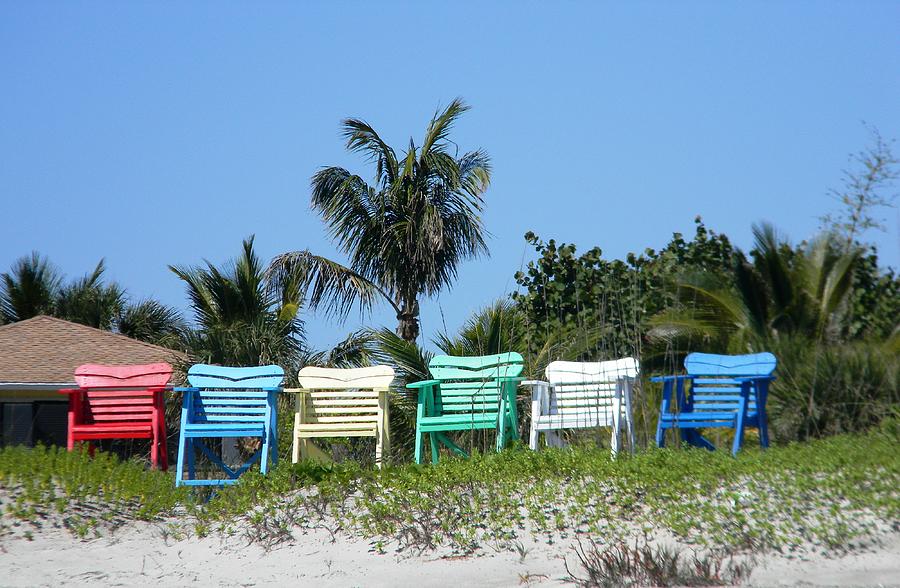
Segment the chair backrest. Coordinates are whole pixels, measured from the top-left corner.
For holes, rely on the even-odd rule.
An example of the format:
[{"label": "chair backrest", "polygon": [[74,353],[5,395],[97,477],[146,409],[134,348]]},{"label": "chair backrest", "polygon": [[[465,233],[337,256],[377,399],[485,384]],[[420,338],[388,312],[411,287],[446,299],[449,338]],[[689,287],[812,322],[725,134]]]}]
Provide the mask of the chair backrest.
[{"label": "chair backrest", "polygon": [[281,388],[285,372],[280,366],[274,365],[254,367],[228,367],[197,364],[191,367],[188,372],[188,380],[191,386],[201,390],[192,393],[193,405],[189,407],[191,414],[191,422],[227,425],[237,423],[252,424],[268,422],[269,393],[268,389]]},{"label": "chair backrest", "polygon": [[512,352],[493,355],[472,357],[461,357],[442,355],[435,356],[428,366],[433,378],[440,381],[440,400],[443,413],[469,413],[498,412],[500,396],[502,389],[497,378],[519,376],[523,369],[523,360],[520,354]]},{"label": "chair backrest", "polygon": [[300,386],[307,389],[323,390],[384,389],[390,386],[394,378],[394,370],[388,366],[375,366],[360,368],[343,369],[308,366],[301,369],[298,374]]},{"label": "chair backrest", "polygon": [[110,365],[88,364],[79,366],[75,371],[75,380],[82,392],[79,404],[81,411],[76,417],[77,422],[98,424],[114,422],[144,423],[152,420],[154,413],[158,408],[154,390],[162,388],[168,384],[173,371],[168,363],[157,363],[142,365]]},{"label": "chair backrest", "polygon": [[324,368],[309,366],[301,369],[298,375],[300,386],[308,391],[300,398],[304,405],[302,411],[304,423],[312,423],[337,427],[342,424],[363,425],[370,422],[373,428],[384,415],[384,406],[380,404],[380,397],[390,386],[394,378],[394,370],[388,366],[377,366],[348,369]]},{"label": "chair backrest", "polygon": [[586,362],[554,361],[547,366],[545,373],[548,381],[553,387],[553,394],[550,400],[550,408],[553,414],[568,415],[581,415],[608,411],[614,400],[618,380],[625,378],[636,378],[640,370],[636,359],[629,357],[621,359],[599,362]]},{"label": "chair backrest", "polygon": [[[777,360],[773,354],[766,352],[761,353],[738,355],[724,355],[701,353],[690,353],[685,360],[685,368],[688,374],[694,376],[690,400],[693,404],[693,411],[723,412],[736,411],[740,397],[741,384],[734,378],[758,376],[770,376],[776,368]],[[749,410],[755,410],[755,398],[751,395]]]},{"label": "chair backrest", "polygon": [[113,365],[85,364],[76,368],[74,376],[77,384],[80,388],[111,388],[115,389],[128,388],[166,387],[174,371],[168,363],[153,363],[155,364],[131,365]]}]

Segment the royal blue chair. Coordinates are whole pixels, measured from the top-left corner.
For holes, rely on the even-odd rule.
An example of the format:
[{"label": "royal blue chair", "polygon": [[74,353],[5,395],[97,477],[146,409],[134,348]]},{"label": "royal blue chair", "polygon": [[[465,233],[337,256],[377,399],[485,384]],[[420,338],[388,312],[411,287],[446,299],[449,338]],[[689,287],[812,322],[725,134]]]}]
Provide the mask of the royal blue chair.
[{"label": "royal blue chair", "polygon": [[[277,462],[277,441],[276,400],[284,379],[284,369],[275,365],[255,367],[226,367],[196,364],[187,371],[190,387],[173,390],[184,394],[179,439],[176,485],[213,486],[232,484],[258,460],[261,473],[267,473],[270,458],[273,465]],[[242,465],[236,469],[229,466],[205,444],[204,438],[252,437],[261,439],[260,448]],[[228,478],[195,479],[195,452],[199,449],[213,464],[225,472]],[[188,477],[184,479],[184,462],[187,461]]]},{"label": "royal blue chair", "polygon": [[[766,403],[770,382],[775,379],[772,375],[777,363],[773,353],[759,353],[733,356],[699,353],[690,353],[685,360],[686,375],[654,377],[650,381],[663,383],[663,394],[656,436],[657,447],[664,447],[666,429],[678,429],[683,440],[691,445],[712,450],[715,446],[700,434],[699,428],[731,428],[735,430],[732,452],[735,456],[742,445],[746,426],[758,428],[761,448],[769,445],[766,410]],[[690,383],[690,390],[686,389],[685,383]]]}]

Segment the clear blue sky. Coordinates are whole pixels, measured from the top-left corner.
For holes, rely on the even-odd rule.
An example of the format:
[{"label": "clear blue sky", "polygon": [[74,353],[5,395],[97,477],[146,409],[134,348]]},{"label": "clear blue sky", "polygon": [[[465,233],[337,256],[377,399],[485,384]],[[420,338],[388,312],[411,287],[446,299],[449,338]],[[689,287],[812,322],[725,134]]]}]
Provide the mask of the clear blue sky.
[{"label": "clear blue sky", "polygon": [[[885,137],[900,137],[900,2],[808,2],[446,3],[299,3],[3,2],[0,11],[0,272],[31,250],[41,251],[71,277],[83,274],[105,256],[110,274],[136,298],[151,296],[184,309],[184,289],[166,265],[223,262],[237,254],[241,239],[253,233],[263,257],[302,247],[334,256],[320,219],[309,210],[309,178],[322,165],[342,165],[369,178],[374,170],[344,150],[338,122],[349,115],[367,119],[397,148],[420,136],[437,106],[461,95],[473,106],[452,135],[463,150],[482,147],[493,157],[493,184],[486,196],[491,258],[463,264],[456,287],[422,307],[426,341],[441,328],[441,307],[451,332],[475,309],[515,289],[513,275],[533,254],[521,237],[527,231],[577,244],[582,251],[598,244],[609,258],[665,244],[673,231],[691,232],[695,214],[743,248],[750,245],[750,224],[767,218],[797,241],[815,233],[819,216],[835,208],[826,191],[837,186],[848,156],[869,140],[861,120],[877,126]],[[356,316],[343,326],[312,317],[308,324],[310,342],[322,348],[336,342],[360,322]],[[897,210],[887,211],[888,233],[871,233],[885,264],[900,267]],[[395,326],[393,315],[382,307],[367,323]]]}]

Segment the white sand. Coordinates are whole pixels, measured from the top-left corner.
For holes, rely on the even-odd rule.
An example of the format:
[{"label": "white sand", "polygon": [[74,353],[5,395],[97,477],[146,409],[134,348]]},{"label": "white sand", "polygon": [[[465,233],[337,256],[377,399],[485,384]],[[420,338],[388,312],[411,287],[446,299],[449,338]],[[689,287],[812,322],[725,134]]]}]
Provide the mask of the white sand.
[{"label": "white sand", "polygon": [[[339,586],[477,586],[563,585],[567,575],[562,557],[569,555],[569,565],[576,569],[570,538],[553,544],[524,542],[525,555],[485,548],[480,555],[458,558],[438,555],[377,554],[368,542],[338,537],[333,541],[328,531],[312,531],[268,552],[257,545],[248,545],[237,538],[165,539],[158,525],[134,522],[110,536],[84,541],[74,539],[68,531],[48,527],[35,533],[32,541],[9,535],[0,542],[0,584],[7,586],[107,585],[195,585],[250,586],[254,585]],[[835,558],[807,554],[806,559],[789,559],[779,555],[763,557],[749,580],[754,585],[900,585],[900,535],[894,533],[880,547]]]}]

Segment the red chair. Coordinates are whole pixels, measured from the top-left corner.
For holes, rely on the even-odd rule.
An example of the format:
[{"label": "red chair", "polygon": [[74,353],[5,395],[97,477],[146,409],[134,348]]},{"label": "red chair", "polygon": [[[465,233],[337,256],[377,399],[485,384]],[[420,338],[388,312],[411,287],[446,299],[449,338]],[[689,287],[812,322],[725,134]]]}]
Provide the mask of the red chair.
[{"label": "red chair", "polygon": [[167,362],[143,365],[115,366],[88,364],[79,366],[75,371],[76,389],[64,389],[59,392],[69,395],[67,447],[72,451],[76,442],[87,441],[90,453],[94,454],[92,441],[103,439],[149,439],[151,443],[151,464],[155,469],[161,460],[161,470],[168,470],[163,394],[172,375],[172,368]]}]

